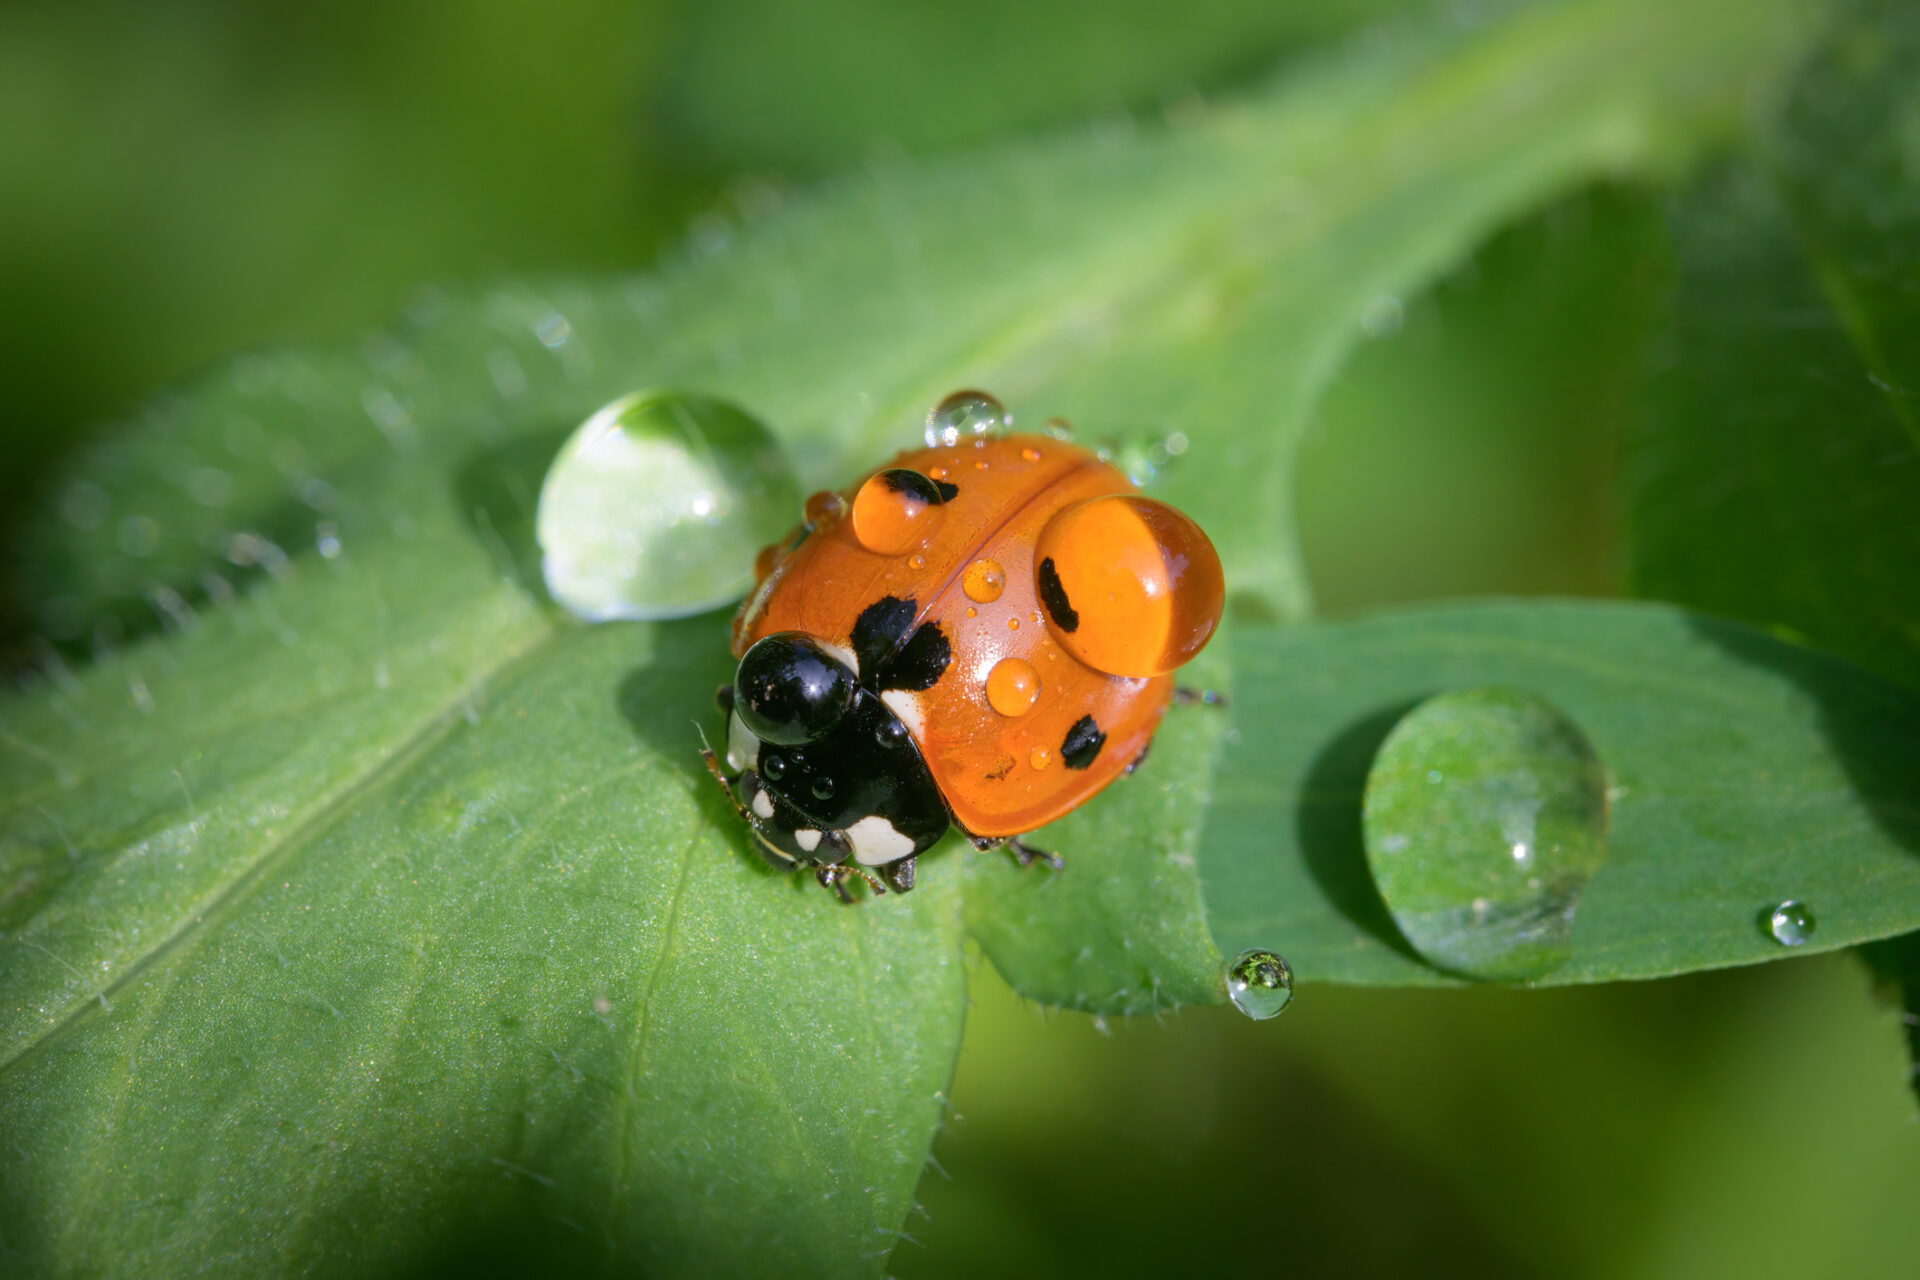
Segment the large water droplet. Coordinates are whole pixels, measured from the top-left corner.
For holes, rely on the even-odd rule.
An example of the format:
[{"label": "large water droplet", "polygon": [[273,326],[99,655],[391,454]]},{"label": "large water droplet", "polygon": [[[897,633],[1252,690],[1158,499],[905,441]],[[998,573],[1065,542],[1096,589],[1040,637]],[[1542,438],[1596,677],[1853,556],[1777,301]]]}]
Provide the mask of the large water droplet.
[{"label": "large water droplet", "polygon": [[539,497],[536,530],[547,588],[556,601],[586,620],[655,619],[692,615],[725,604],[751,588],[756,550],[784,532],[800,499],[787,458],[764,425],[734,405],[701,397],[660,392],[639,392],[616,400],[595,413],[564,444],[548,471]]},{"label": "large water droplet", "polygon": [[1363,822],[1366,855],[1378,888],[1401,931],[1418,950],[1439,967],[1475,977],[1513,981],[1537,979],[1569,958],[1575,910],[1585,885],[1605,857],[1606,783],[1603,765],[1579,728],[1549,703],[1533,695],[1496,688],[1443,693],[1422,703],[1396,725],[1376,755],[1366,785]]},{"label": "large water droplet", "polygon": [[1791,899],[1780,902],[1765,913],[1766,930],[1774,940],[1785,946],[1796,947],[1809,941],[1817,925],[1813,913],[1804,903]]},{"label": "large water droplet", "polygon": [[1249,950],[1240,954],[1227,970],[1227,991],[1234,1006],[1250,1018],[1261,1020],[1272,1018],[1284,1010],[1290,1002],[1293,994],[1291,968],[1282,957],[1264,950]]},{"label": "large water droplet", "polygon": [[963,438],[986,437],[1005,431],[1010,424],[1009,415],[999,401],[984,392],[965,390],[950,394],[929,412],[926,423],[925,441],[928,448],[956,446]]}]

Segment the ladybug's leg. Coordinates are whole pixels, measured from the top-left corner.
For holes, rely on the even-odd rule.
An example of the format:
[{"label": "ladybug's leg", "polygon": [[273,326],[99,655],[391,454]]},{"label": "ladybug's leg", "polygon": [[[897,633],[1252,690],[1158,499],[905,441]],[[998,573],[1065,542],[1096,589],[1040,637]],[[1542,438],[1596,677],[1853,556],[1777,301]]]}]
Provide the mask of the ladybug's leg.
[{"label": "ladybug's leg", "polygon": [[1027,846],[1020,837],[970,837],[975,849],[982,851],[1005,849],[1013,855],[1021,867],[1029,867],[1038,861],[1057,871],[1064,868],[1064,861],[1059,855]]},{"label": "ladybug's leg", "polygon": [[1224,706],[1228,703],[1226,696],[1212,690],[1198,690],[1177,686],[1172,692],[1172,701],[1174,705],[1197,705]]},{"label": "ladybug's leg", "polygon": [[1141,749],[1134,759],[1125,766],[1124,772],[1130,775],[1143,765],[1148,756],[1153,744],[1153,739],[1149,738],[1147,742]]},{"label": "ladybug's leg", "polygon": [[730,803],[742,820],[751,826],[754,820],[745,805],[740,801],[733,788],[733,781],[723,771],[716,753],[709,747],[703,746],[701,756],[708,770],[720,787]]},{"label": "ladybug's leg", "polygon": [[885,866],[881,870],[882,876],[895,891],[902,893],[908,892],[914,887],[916,868],[916,855],[909,855]]},{"label": "ladybug's leg", "polygon": [[862,867],[845,864],[832,865],[822,865],[816,868],[815,875],[819,883],[836,894],[844,904],[852,904],[857,900],[848,892],[847,885],[856,875],[864,880],[876,895],[884,895],[887,891],[884,885],[873,875]]}]

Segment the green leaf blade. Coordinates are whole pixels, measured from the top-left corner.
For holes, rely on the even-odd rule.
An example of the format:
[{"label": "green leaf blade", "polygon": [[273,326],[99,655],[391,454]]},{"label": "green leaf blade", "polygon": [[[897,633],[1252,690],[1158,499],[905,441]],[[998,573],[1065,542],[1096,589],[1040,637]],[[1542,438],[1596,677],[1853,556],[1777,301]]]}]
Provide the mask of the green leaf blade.
[{"label": "green leaf blade", "polygon": [[1576,914],[1569,963],[1540,981],[1547,984],[1639,978],[1778,958],[1785,952],[1760,930],[1760,912],[1789,896],[1810,903],[1820,919],[1812,951],[1900,933],[1920,924],[1920,745],[1920,703],[1846,664],[1742,628],[1663,607],[1518,601],[1397,611],[1346,624],[1236,631],[1236,742],[1225,754],[1200,858],[1215,933],[1224,952],[1260,945],[1286,955],[1304,980],[1413,984],[1446,981],[1398,936],[1368,877],[1360,836],[1360,795],[1374,751],[1394,723],[1419,700],[1441,690],[1497,685],[1541,695],[1569,716],[1596,747],[1612,786],[1606,861],[1588,883]]}]

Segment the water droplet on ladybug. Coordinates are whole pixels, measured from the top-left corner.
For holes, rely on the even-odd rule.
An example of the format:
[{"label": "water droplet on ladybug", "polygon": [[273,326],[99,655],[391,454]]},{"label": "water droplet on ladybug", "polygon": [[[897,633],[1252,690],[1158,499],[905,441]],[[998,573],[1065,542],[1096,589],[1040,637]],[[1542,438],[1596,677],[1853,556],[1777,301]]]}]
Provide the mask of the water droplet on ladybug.
[{"label": "water droplet on ladybug", "polygon": [[803,518],[808,525],[817,530],[828,528],[847,514],[848,504],[839,493],[832,491],[819,491],[808,497],[803,508]]},{"label": "water droplet on ladybug", "polygon": [[1052,752],[1047,747],[1036,747],[1030,752],[1029,763],[1034,770],[1044,770],[1052,763]]},{"label": "water droplet on ladybug", "polygon": [[893,468],[876,473],[861,486],[852,505],[851,516],[855,537],[865,549],[883,555],[898,555],[926,538],[937,525],[942,512],[940,491],[929,477],[907,468]]},{"label": "water droplet on ladybug", "polygon": [[589,417],[560,448],[543,480],[534,523],[545,583],[555,602],[588,621],[673,618],[700,613],[731,601],[752,587],[758,549],[780,538],[801,498],[789,463],[768,428],[741,409],[718,399],[643,391],[614,400]]},{"label": "water droplet on ladybug", "polygon": [[787,766],[785,758],[779,754],[769,753],[763,753],[760,759],[760,773],[768,779],[777,781],[785,774]]},{"label": "water droplet on ladybug", "polygon": [[1034,462],[1039,461],[1042,455],[1039,450],[1029,446],[1022,449],[1021,454],[1022,458],[1029,462]]},{"label": "water droplet on ladybug", "polygon": [[1041,682],[1037,672],[1031,664],[1021,658],[1007,658],[997,662],[989,672],[985,683],[988,701],[995,711],[1004,716],[1015,717],[1025,714],[1037,703],[1041,690]]},{"label": "water droplet on ladybug", "polygon": [[1212,636],[1224,606],[1224,582],[1218,556],[1204,532],[1187,516],[1164,503],[1140,495],[1118,494],[1092,498],[1062,509],[1043,528],[1034,548],[1035,586],[1055,640],[1086,665],[1111,676],[1148,677],[1168,673],[1193,658]]},{"label": "water droplet on ladybug", "polygon": [[810,791],[815,798],[824,800],[830,798],[834,793],[835,788],[832,779],[827,777],[817,777],[810,783]]},{"label": "water droplet on ladybug", "polygon": [[1016,617],[1008,619],[1008,626],[1010,630],[1018,631],[1020,625],[1020,620]]},{"label": "water droplet on ladybug", "polygon": [[968,598],[980,603],[990,603],[999,599],[1005,589],[1006,577],[1003,567],[993,559],[981,559],[973,562],[964,573],[962,583],[963,589]]},{"label": "water droplet on ladybug", "polygon": [[1003,406],[997,400],[983,392],[967,390],[950,394],[931,410],[926,421],[925,442],[928,447],[955,447],[963,439],[975,436],[986,437],[1002,432],[1009,426],[1010,420]]},{"label": "water droplet on ladybug", "polygon": [[976,608],[969,606],[966,610],[966,616],[970,618],[977,617],[978,612]]},{"label": "water droplet on ladybug", "polygon": [[927,561],[924,555],[916,554],[908,559],[909,567],[916,570],[923,569],[926,565]]}]

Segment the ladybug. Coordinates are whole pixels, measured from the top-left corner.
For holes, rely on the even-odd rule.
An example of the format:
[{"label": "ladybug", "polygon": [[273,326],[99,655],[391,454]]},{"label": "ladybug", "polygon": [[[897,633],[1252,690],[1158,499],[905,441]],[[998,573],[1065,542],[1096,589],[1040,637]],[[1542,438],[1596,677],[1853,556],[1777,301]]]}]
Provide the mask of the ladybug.
[{"label": "ladybug", "polygon": [[731,623],[736,676],[717,696],[728,723],[723,764],[710,748],[703,757],[771,863],[807,869],[844,900],[856,875],[879,893],[912,889],[916,859],[955,825],[980,849],[1007,848],[1024,864],[1061,860],[1027,846],[1021,837],[1079,806],[1140,761],[1175,693],[1171,673],[1205,646],[1221,616],[1225,585],[1217,553],[1199,525],[1169,505],[1138,494],[1127,476],[1095,453],[1050,435],[1002,434],[999,405],[980,392],[951,395],[929,415],[928,447],[903,453],[846,490],[813,494],[798,528],[757,557],[757,584]]}]

